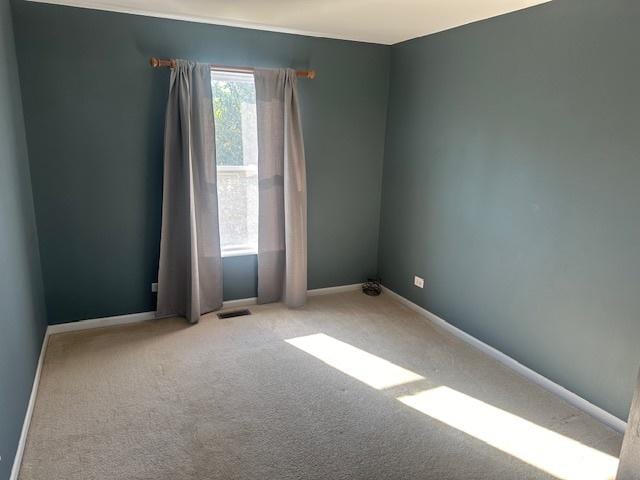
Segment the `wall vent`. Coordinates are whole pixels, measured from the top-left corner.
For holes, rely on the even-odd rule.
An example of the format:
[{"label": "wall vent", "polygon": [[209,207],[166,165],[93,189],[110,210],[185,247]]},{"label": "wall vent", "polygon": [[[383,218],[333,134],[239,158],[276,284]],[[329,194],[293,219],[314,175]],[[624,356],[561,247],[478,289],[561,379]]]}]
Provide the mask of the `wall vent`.
[{"label": "wall vent", "polygon": [[249,309],[239,309],[241,310],[236,310],[219,313],[217,315],[219,319],[225,319],[243,316],[251,315],[251,313]]}]

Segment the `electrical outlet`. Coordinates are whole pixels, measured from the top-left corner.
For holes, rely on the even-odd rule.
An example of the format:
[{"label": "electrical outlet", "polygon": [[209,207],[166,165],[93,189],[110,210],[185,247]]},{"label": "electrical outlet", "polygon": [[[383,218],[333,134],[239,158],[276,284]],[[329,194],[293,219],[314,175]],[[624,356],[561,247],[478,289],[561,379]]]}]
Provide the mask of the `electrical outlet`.
[{"label": "electrical outlet", "polygon": [[415,286],[420,288],[424,288],[424,279],[420,277],[416,276],[414,276],[414,284]]},{"label": "electrical outlet", "polygon": [[158,291],[158,283],[152,283],[151,288],[152,293],[157,293]]}]

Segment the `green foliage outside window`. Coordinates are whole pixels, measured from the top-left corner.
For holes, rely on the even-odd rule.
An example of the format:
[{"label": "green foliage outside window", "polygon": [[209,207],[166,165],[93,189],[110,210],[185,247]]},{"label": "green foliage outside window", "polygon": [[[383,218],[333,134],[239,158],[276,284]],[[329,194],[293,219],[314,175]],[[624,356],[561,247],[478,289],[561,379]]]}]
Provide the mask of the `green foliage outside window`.
[{"label": "green foliage outside window", "polygon": [[214,100],[215,134],[216,142],[217,164],[234,166],[243,165],[242,116],[242,103],[255,103],[255,91],[253,85],[247,82],[212,80],[212,85]]}]

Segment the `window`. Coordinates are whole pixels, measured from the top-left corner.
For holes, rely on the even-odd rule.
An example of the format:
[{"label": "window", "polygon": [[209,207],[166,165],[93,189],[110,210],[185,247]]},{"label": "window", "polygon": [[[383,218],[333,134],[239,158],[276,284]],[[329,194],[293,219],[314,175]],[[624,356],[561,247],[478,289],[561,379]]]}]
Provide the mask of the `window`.
[{"label": "window", "polygon": [[212,71],[211,79],[214,105],[218,190],[220,236],[222,256],[248,255],[257,253],[258,239],[258,161],[255,85],[253,74]]}]

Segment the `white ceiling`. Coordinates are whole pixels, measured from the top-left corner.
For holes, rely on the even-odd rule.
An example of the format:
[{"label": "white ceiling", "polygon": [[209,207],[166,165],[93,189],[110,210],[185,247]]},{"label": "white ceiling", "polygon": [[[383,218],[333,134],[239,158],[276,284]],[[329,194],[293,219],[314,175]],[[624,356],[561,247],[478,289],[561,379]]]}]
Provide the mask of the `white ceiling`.
[{"label": "white ceiling", "polygon": [[127,13],[257,29],[384,44],[392,44],[543,3],[551,0],[32,0],[42,2]]}]

